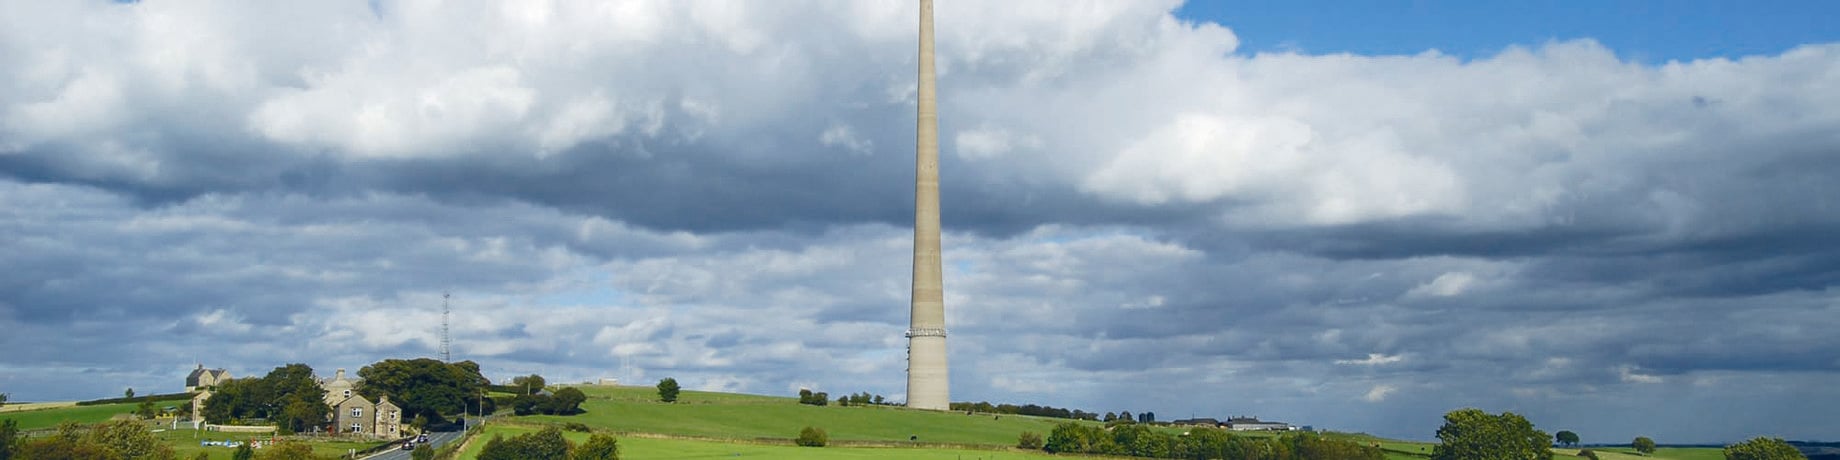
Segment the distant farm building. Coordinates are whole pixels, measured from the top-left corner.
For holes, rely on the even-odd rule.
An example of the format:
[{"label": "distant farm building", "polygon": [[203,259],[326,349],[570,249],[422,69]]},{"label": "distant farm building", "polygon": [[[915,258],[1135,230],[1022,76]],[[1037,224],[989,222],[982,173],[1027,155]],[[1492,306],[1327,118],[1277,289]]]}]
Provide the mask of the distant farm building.
[{"label": "distant farm building", "polygon": [[196,368],[186,377],[185,384],[185,392],[194,392],[212,387],[223,381],[229,380],[234,377],[224,369],[206,369],[199,363]]},{"label": "distant farm building", "polygon": [[1270,421],[1261,421],[1254,417],[1232,417],[1225,424],[1228,429],[1235,431],[1287,431],[1296,430],[1296,427],[1284,422]]}]

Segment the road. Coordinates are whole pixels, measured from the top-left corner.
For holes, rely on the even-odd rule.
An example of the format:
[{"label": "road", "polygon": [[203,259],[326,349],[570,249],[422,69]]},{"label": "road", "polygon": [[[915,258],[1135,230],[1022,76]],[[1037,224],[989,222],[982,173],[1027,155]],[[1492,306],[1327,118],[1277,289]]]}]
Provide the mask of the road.
[{"label": "road", "polygon": [[[463,433],[459,431],[429,432],[429,442],[425,444],[418,444],[416,449],[435,449],[449,442],[460,439]],[[411,451],[400,450],[400,442],[391,449],[366,458],[368,460],[411,460]]]}]

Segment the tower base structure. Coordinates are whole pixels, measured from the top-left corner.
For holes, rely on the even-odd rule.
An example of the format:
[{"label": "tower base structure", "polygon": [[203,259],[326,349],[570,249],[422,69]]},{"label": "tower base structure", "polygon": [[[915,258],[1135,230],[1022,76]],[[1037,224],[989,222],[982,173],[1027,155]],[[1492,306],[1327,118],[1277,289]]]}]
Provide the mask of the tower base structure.
[{"label": "tower base structure", "polygon": [[910,408],[934,410],[949,410],[949,375],[946,357],[946,332],[942,329],[916,329],[908,332],[909,346],[908,355],[908,390],[906,406]]}]

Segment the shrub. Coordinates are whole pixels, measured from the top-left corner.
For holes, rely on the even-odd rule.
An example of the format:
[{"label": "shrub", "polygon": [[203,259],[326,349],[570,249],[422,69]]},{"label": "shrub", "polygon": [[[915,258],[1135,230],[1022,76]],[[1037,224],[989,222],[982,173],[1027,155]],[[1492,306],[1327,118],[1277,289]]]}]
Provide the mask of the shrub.
[{"label": "shrub", "polygon": [[1653,454],[1656,449],[1656,443],[1651,439],[1647,437],[1638,437],[1633,440],[1631,445],[1634,449],[1643,454]]},{"label": "shrub", "polygon": [[807,447],[823,447],[827,445],[828,441],[828,435],[823,429],[809,426],[802,429],[795,441],[796,445]]},{"label": "shrub", "polygon": [[594,434],[583,444],[577,448],[572,455],[572,460],[619,460],[617,440],[613,436],[605,434]]},{"label": "shrub", "polygon": [[674,403],[678,398],[681,387],[674,378],[664,378],[657,385],[657,389],[660,401],[668,403]]},{"label": "shrub", "polygon": [[1593,450],[1589,449],[1581,449],[1576,456],[1584,458],[1588,458],[1594,460],[1599,460],[1599,458]]},{"label": "shrub", "polygon": [[1759,437],[1725,447],[1723,451],[1726,459],[1735,460],[1797,460],[1806,458],[1793,446],[1779,438]]},{"label": "shrub", "polygon": [[193,455],[192,460],[209,460],[209,452],[199,452],[194,457]]},{"label": "shrub", "polygon": [[589,427],[584,424],[576,422],[568,422],[563,425],[563,429],[567,431],[580,432],[586,433],[591,431],[590,427]]},{"label": "shrub", "polygon": [[1017,447],[1030,450],[1039,450],[1043,449],[1044,443],[1043,437],[1038,433],[1023,431],[1019,437]]},{"label": "shrub", "polygon": [[486,444],[477,458],[481,460],[566,460],[573,447],[561,434],[560,430],[552,426],[535,433],[529,433],[507,438],[496,436]]}]

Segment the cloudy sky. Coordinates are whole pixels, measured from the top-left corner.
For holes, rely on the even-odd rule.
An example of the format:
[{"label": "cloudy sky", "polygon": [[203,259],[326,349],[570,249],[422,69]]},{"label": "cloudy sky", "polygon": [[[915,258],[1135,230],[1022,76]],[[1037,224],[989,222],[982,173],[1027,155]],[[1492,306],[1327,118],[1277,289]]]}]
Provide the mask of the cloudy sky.
[{"label": "cloudy sky", "polygon": [[[940,1],[937,7],[946,273],[953,398],[1157,414],[1158,419],[1242,415],[1413,439],[1431,439],[1442,413],[1462,406],[1522,413],[1547,430],[1573,429],[1588,442],[1722,442],[1756,435],[1840,439],[1840,112],[1840,38],[1831,4],[1771,3],[1768,12],[1700,2],[1494,9],[1431,1],[1375,9],[1269,2],[1182,5],[1173,1]],[[696,389],[791,395],[799,388],[902,396],[910,246],[916,9],[910,1],[639,2],[40,2],[0,1],[0,392],[34,402],[177,390],[194,362],[250,376],[291,361],[331,369],[438,354],[442,292],[451,292],[454,358],[479,361],[493,379],[538,372],[557,382],[609,377],[646,384],[671,376]]]}]

